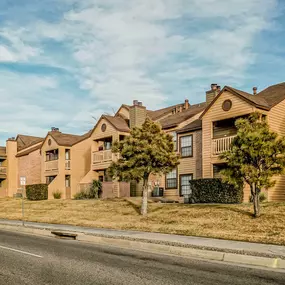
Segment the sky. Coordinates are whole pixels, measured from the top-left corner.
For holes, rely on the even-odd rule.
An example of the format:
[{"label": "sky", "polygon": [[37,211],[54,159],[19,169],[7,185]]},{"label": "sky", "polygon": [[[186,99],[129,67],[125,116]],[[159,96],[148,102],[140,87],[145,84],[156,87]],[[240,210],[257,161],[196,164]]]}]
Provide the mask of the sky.
[{"label": "sky", "polygon": [[190,104],[204,102],[206,92],[214,82],[222,86],[227,85],[252,93],[252,87],[257,86],[259,91],[270,85],[284,81],[285,66],[284,62],[285,0],[109,0],[0,0],[0,145],[4,145],[7,138],[21,134],[40,136],[44,137],[51,127],[58,127],[62,132],[78,134],[83,134],[93,127],[102,114],[113,114],[122,103],[131,104],[134,99],[138,99],[149,109],[155,109],[182,102],[188,97]]}]

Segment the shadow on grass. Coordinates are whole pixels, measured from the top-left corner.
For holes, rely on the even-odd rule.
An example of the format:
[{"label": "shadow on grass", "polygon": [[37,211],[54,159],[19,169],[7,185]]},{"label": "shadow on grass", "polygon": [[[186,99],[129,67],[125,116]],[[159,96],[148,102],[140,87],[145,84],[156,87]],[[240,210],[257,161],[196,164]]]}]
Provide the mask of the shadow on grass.
[{"label": "shadow on grass", "polygon": [[140,216],[140,205],[138,205],[134,202],[128,199],[124,199],[127,203],[130,207],[131,206]]},{"label": "shadow on grass", "polygon": [[[141,202],[138,204],[135,202],[129,199],[124,199],[124,201],[126,201],[128,205],[130,205],[140,216],[141,214]],[[149,205],[152,204],[152,201],[148,201],[148,214],[156,212],[162,209],[162,207],[156,207],[155,209],[151,209],[151,211]]]}]

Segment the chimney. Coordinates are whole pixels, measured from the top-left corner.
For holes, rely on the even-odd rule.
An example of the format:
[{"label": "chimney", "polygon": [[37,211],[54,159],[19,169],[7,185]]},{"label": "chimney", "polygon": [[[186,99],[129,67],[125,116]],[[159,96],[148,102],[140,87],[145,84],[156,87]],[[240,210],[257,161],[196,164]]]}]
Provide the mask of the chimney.
[{"label": "chimney", "polygon": [[189,101],[188,99],[187,99],[185,99],[184,107],[186,111],[190,106]]},{"label": "chimney", "polygon": [[211,90],[213,91],[217,89],[217,84],[213,84],[215,83],[211,84]]},{"label": "chimney", "polygon": [[130,116],[130,128],[139,127],[141,127],[144,122],[145,122],[146,118],[146,108],[147,107],[143,106],[142,102],[141,102],[137,100],[133,100],[133,104],[130,108],[130,112],[129,110]]},{"label": "chimney", "polygon": [[256,95],[257,93],[257,87],[253,87],[253,95]]},{"label": "chimney", "polygon": [[216,96],[220,91],[221,89],[219,85],[214,83],[212,84],[211,85],[211,90],[207,91],[206,92],[206,104],[208,105],[213,101]]}]

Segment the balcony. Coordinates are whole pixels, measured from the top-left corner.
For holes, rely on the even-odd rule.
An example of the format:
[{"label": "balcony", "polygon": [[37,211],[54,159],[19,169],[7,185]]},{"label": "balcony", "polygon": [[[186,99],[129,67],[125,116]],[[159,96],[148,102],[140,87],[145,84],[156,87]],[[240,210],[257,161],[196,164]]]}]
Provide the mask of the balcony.
[{"label": "balcony", "polygon": [[102,151],[97,151],[93,152],[92,159],[93,170],[96,170],[105,169],[109,167],[112,161],[114,161],[117,159],[117,155],[112,153],[112,151],[110,150],[104,150]]},{"label": "balcony", "polygon": [[213,139],[212,144],[212,154],[215,155],[219,155],[225,152],[230,150],[233,139],[237,136],[229,136],[225,137],[217,139]]},{"label": "balcony", "polygon": [[7,171],[6,167],[0,166],[0,178],[6,178],[6,175]]},{"label": "balcony", "polygon": [[45,164],[45,171],[47,172],[51,172],[58,171],[58,160],[53,160],[49,161],[46,161]]},{"label": "balcony", "polygon": [[101,163],[105,162],[112,161],[112,151],[110,150],[102,150],[104,151],[99,151],[93,152],[93,164]]}]

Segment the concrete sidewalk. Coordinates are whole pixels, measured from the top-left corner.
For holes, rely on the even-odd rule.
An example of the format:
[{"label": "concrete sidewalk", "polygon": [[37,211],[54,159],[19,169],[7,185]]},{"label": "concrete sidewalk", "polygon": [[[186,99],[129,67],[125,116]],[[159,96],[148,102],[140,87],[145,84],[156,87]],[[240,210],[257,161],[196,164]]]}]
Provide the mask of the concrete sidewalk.
[{"label": "concrete sidewalk", "polygon": [[[31,228],[50,230],[55,230],[67,232],[75,232],[104,237],[128,239],[129,240],[136,240],[161,244],[173,245],[177,246],[197,248],[211,250],[236,253],[259,256],[278,257],[285,259],[285,246],[281,246],[266,244],[255,243],[235,241],[198,237],[177,235],[156,233],[124,230],[118,230],[95,228],[82,227],[76,226],[57,224],[38,223],[30,222],[25,222],[25,226]],[[0,219],[0,225],[22,226],[22,221],[16,220],[6,220]]]},{"label": "concrete sidewalk", "polygon": [[27,222],[25,222],[25,227],[22,226],[22,221],[14,220],[4,220],[0,219],[0,228],[20,231],[25,232],[31,232],[44,235],[52,236],[51,231],[58,231],[78,234],[77,240],[82,241],[86,241],[99,243],[142,250],[152,250],[160,252],[186,256],[193,256],[201,258],[254,265],[285,269],[285,246],[234,241],[209,238],[185,236],[135,231],[131,231],[104,229],[83,227],[67,225]]}]

